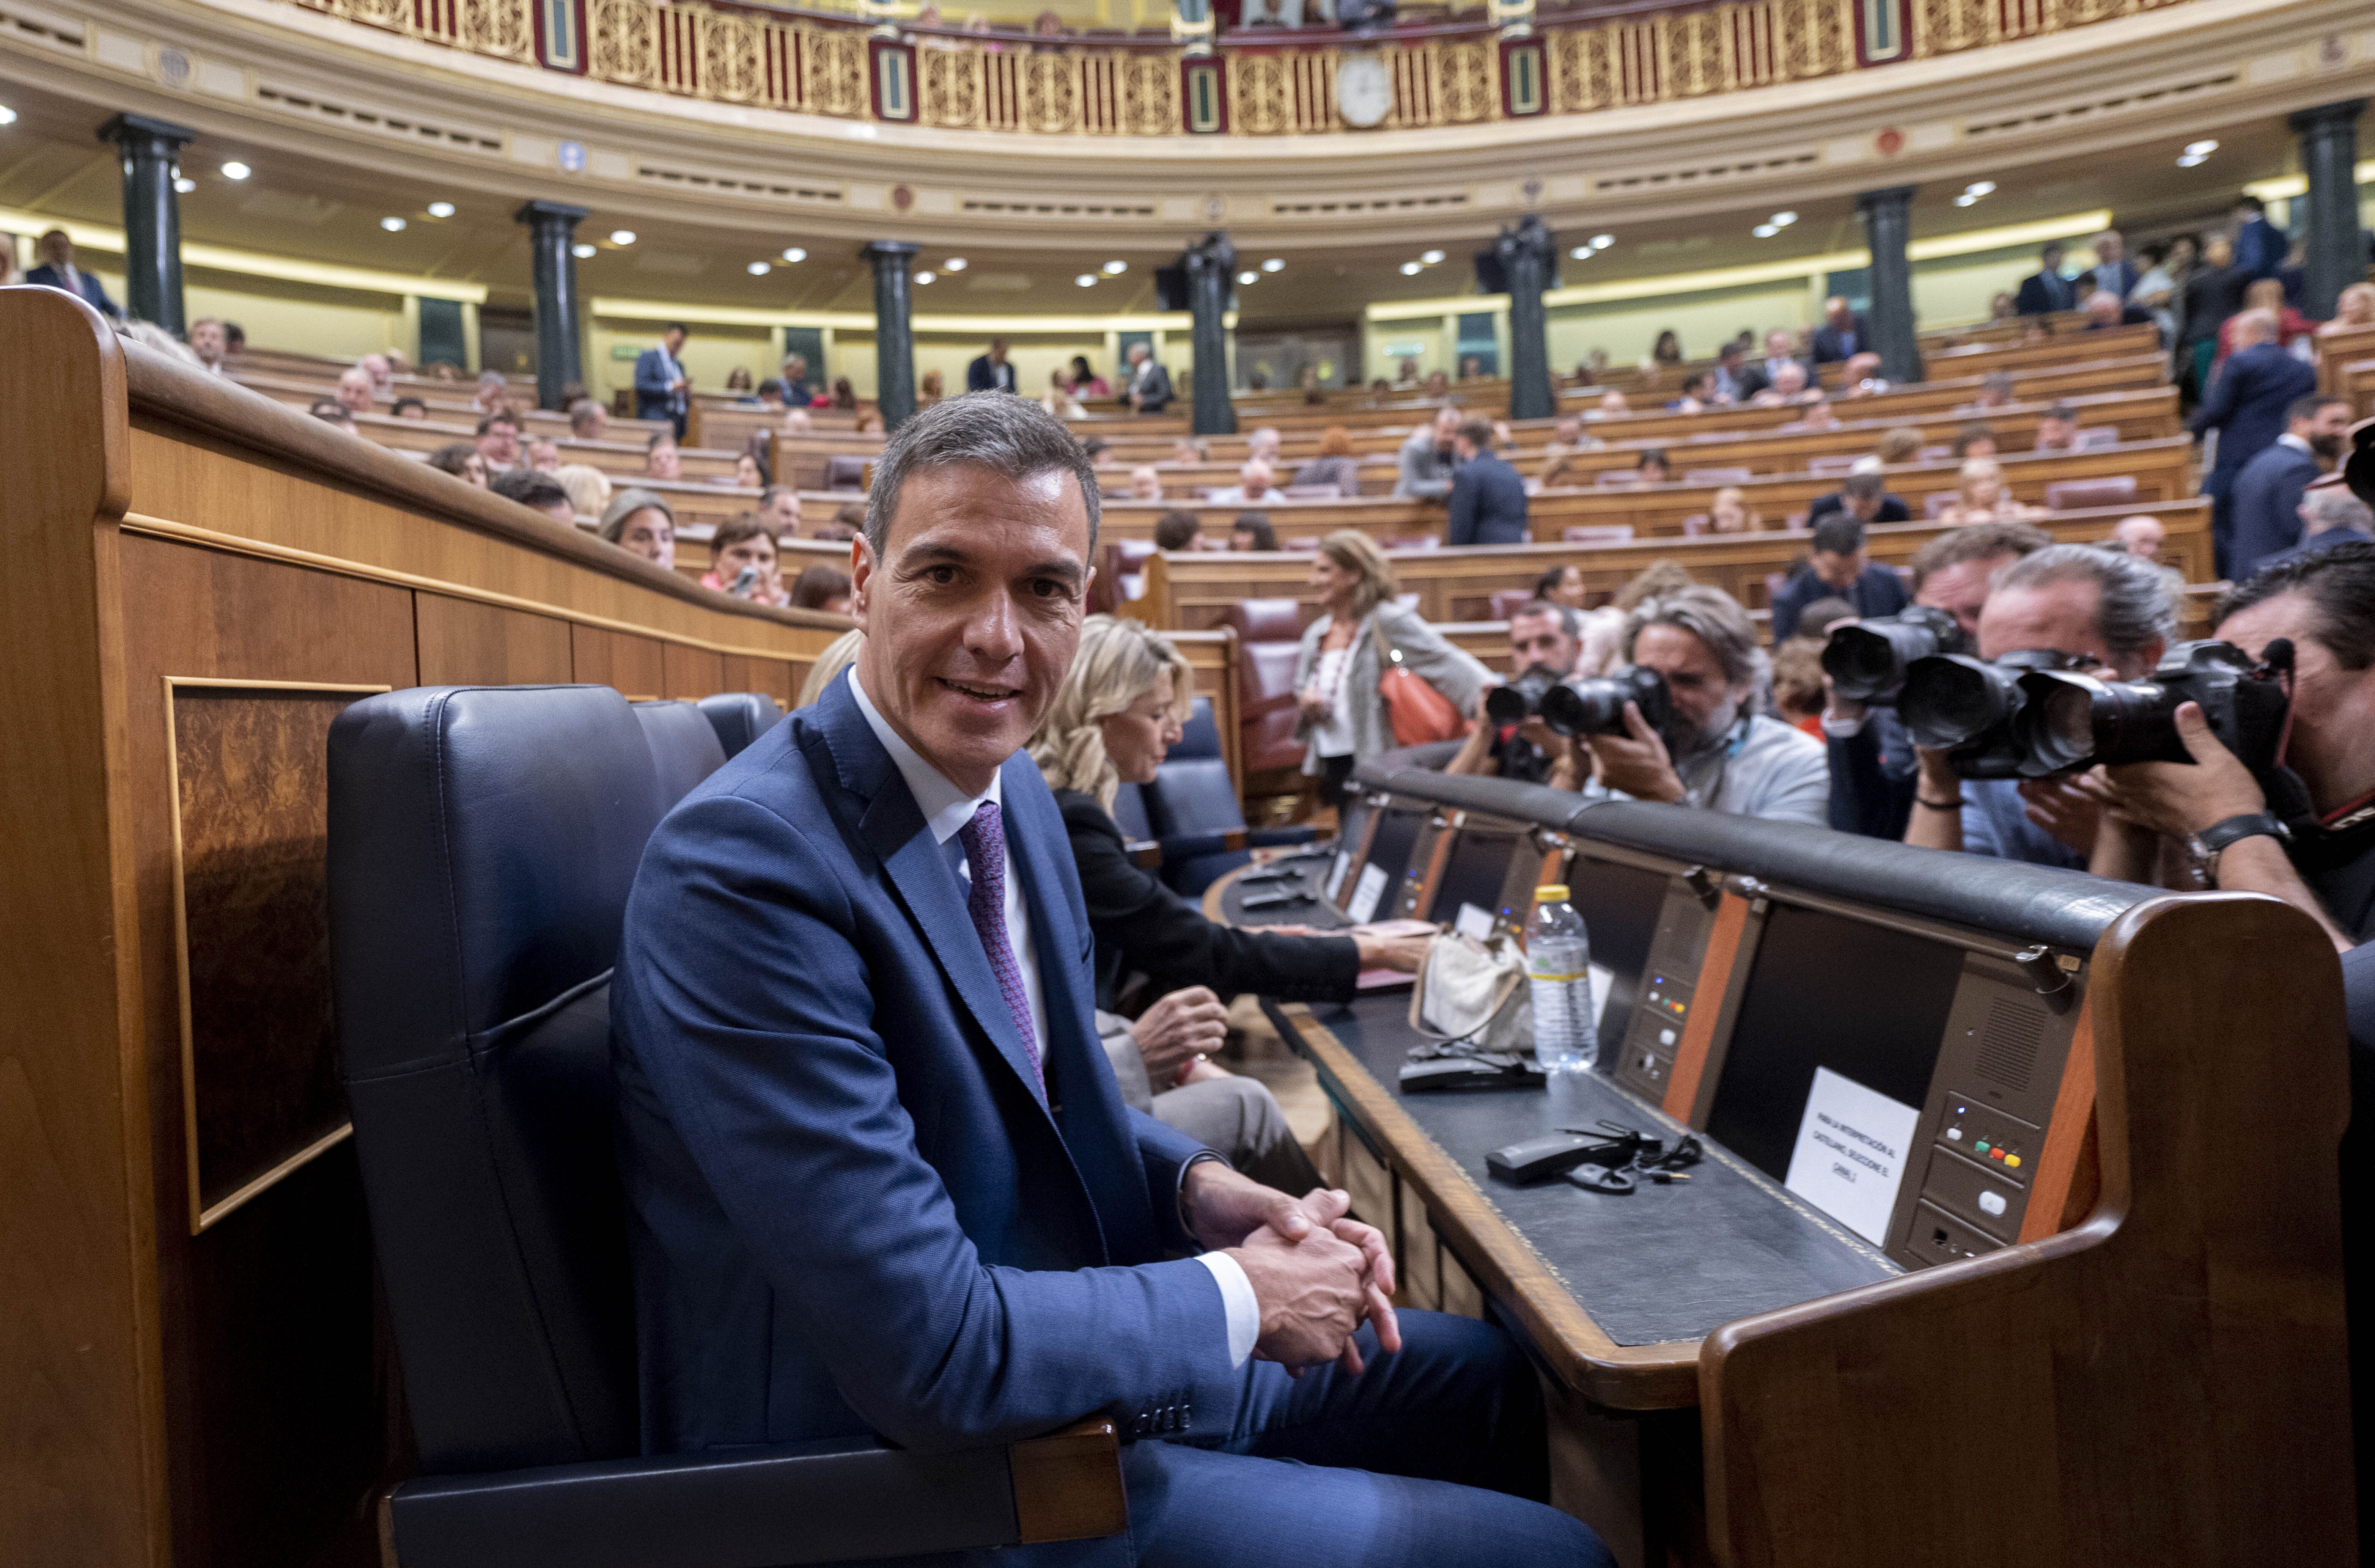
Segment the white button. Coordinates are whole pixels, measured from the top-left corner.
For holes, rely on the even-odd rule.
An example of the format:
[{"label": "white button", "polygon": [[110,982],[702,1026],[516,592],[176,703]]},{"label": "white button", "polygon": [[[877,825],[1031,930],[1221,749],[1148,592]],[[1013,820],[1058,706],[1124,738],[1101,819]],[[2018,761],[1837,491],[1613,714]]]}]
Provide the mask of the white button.
[{"label": "white button", "polygon": [[1674,1045],[1676,1040],[1676,1032],[1671,1029],[1663,1029],[1660,1032],[1660,1043],[1669,1046]]},{"label": "white button", "polygon": [[1981,1210],[1990,1216],[2000,1217],[2005,1213],[2007,1207],[2006,1200],[2003,1195],[1990,1190],[1981,1190],[1978,1196],[1978,1204]]},{"label": "white button", "polygon": [[1963,1136],[1962,1129],[1958,1127],[1954,1127],[1947,1130],[1945,1135],[1948,1139],[1959,1141]]}]

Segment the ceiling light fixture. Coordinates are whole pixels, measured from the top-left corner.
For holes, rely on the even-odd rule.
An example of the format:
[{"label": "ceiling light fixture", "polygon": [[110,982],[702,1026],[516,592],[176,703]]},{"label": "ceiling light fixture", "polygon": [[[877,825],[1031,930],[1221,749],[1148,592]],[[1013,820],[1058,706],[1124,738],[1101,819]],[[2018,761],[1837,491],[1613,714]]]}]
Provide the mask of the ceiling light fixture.
[{"label": "ceiling light fixture", "polygon": [[631,246],[636,242],[637,237],[635,231],[622,229],[611,231],[609,237],[612,243],[620,246]]},{"label": "ceiling light fixture", "polygon": [[1237,276],[1237,280],[1240,285],[1250,285],[1259,280],[1260,277],[1259,272],[1250,270],[1241,271]]},{"label": "ceiling light fixture", "polygon": [[0,105],[0,126],[14,124],[18,118],[18,113],[14,109],[5,105]]},{"label": "ceiling light fixture", "polygon": [[185,176],[177,176],[173,182],[173,189],[180,194],[186,195],[195,191],[196,182]]},{"label": "ceiling light fixture", "polygon": [[917,286],[928,286],[937,280],[938,274],[929,270],[924,270],[915,274],[913,281]]},{"label": "ceiling light fixture", "polygon": [[1261,270],[1266,273],[1275,274],[1282,269],[1285,264],[1282,258],[1271,257],[1264,260],[1261,264]]},{"label": "ceiling light fixture", "polygon": [[452,218],[456,210],[454,203],[444,201],[436,201],[428,205],[426,211],[432,218],[443,219]]},{"label": "ceiling light fixture", "polygon": [[597,246],[589,242],[577,242],[571,247],[573,256],[580,260],[590,259],[597,253]]},{"label": "ceiling light fixture", "polygon": [[1097,281],[1097,277],[1093,274],[1084,273],[1076,277],[1075,281],[1076,285],[1082,288],[1093,287]]},{"label": "ceiling light fixture", "polygon": [[2215,139],[2203,139],[2188,144],[2183,150],[2187,156],[2204,158],[2215,151],[2219,148],[2220,144]]},{"label": "ceiling light fixture", "polygon": [[1774,214],[1769,221],[1777,229],[1789,226],[1798,220],[1798,215],[1793,211],[1784,211]]},{"label": "ceiling light fixture", "polygon": [[223,177],[234,181],[243,181],[250,177],[253,171],[249,165],[240,161],[233,160],[223,163],[219,171]]},{"label": "ceiling light fixture", "polygon": [[802,247],[788,247],[781,253],[783,260],[787,263],[798,263],[805,260],[808,253]]},{"label": "ceiling light fixture", "polygon": [[1127,262],[1118,259],[1106,262],[1102,269],[1106,276],[1118,276],[1128,270]]},{"label": "ceiling light fixture", "polygon": [[1596,253],[1587,244],[1573,247],[1568,253],[1571,259],[1581,261],[1592,259]]},{"label": "ceiling light fixture", "polygon": [[1419,258],[1422,264],[1430,266],[1441,263],[1445,258],[1445,253],[1438,249],[1431,249],[1423,253]]},{"label": "ceiling light fixture", "polygon": [[746,271],[750,275],[756,277],[767,275],[772,269],[771,264],[764,261],[754,261],[746,265]]},{"label": "ceiling light fixture", "polygon": [[941,270],[951,273],[957,273],[965,270],[968,265],[967,259],[963,257],[950,257],[942,265]]},{"label": "ceiling light fixture", "polygon": [[2179,168],[2194,168],[2206,161],[2206,155],[2189,154],[2180,157],[2176,161]]},{"label": "ceiling light fixture", "polygon": [[1401,264],[1400,271],[1405,276],[1417,276],[1423,269],[1422,264],[1414,261]]},{"label": "ceiling light fixture", "polygon": [[1973,182],[1967,185],[1965,194],[1977,198],[1985,196],[1993,193],[1997,188],[1995,183],[1982,180]]},{"label": "ceiling light fixture", "polygon": [[1611,234],[1602,233],[1592,236],[1589,242],[1590,247],[1595,251],[1607,249],[1614,244],[1614,237]]},{"label": "ceiling light fixture", "polygon": [[383,230],[392,233],[403,231],[408,226],[407,219],[395,216],[384,217],[380,221],[380,226]]},{"label": "ceiling light fixture", "polygon": [[1778,234],[1779,230],[1776,225],[1768,222],[1755,226],[1753,232],[1757,239],[1768,239]]},{"label": "ceiling light fixture", "polygon": [[1954,198],[1954,205],[1959,207],[1967,207],[1976,204],[1980,197],[1967,191]]}]

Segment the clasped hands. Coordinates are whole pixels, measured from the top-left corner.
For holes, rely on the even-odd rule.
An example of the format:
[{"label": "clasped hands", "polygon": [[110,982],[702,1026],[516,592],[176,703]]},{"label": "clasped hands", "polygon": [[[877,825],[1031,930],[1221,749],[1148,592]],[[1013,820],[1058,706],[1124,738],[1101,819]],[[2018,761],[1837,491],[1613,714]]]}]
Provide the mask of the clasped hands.
[{"label": "clasped hands", "polygon": [[1256,1356],[1282,1363],[1292,1374],[1332,1360],[1353,1375],[1365,1367],[1353,1336],[1365,1320],[1375,1326],[1379,1346],[1388,1352],[1399,1350],[1402,1342],[1389,1299],[1396,1287],[1393,1262],[1381,1232],[1349,1218],[1350,1197],[1341,1190],[1316,1189],[1300,1199],[1258,1184],[1218,1162],[1205,1161],[1188,1171],[1183,1198],[1190,1231],[1207,1246],[1223,1249],[1245,1271],[1261,1310]]}]

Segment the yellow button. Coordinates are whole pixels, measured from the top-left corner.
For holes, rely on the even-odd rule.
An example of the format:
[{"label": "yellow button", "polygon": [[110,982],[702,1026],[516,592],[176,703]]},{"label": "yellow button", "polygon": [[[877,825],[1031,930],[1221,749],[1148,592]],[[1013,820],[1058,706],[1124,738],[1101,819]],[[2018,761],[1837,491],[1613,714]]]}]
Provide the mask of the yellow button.
[{"label": "yellow button", "polygon": [[2005,1158],[2004,1163],[2009,1167],[2018,1167],[2021,1163],[2020,1156],[2011,1155]]}]

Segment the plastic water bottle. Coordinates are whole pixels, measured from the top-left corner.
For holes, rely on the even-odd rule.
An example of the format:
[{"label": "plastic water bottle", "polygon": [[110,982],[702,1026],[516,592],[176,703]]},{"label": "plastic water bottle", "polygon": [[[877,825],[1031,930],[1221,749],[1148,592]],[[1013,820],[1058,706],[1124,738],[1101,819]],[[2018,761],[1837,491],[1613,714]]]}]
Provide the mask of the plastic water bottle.
[{"label": "plastic water bottle", "polygon": [[1569,888],[1564,884],[1545,884],[1536,889],[1533,909],[1528,922],[1526,945],[1536,1055],[1542,1067],[1552,1073],[1589,1071],[1596,1058],[1596,1022],[1591,1003],[1589,942],[1584,922],[1569,902]]}]

